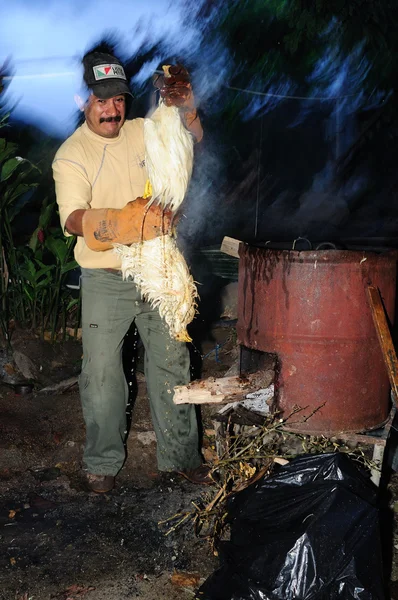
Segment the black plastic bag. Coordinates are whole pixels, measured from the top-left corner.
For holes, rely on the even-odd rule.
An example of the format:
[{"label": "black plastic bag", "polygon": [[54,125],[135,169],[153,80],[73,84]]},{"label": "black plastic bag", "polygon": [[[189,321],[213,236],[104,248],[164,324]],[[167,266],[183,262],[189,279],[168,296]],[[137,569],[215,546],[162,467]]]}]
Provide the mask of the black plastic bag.
[{"label": "black plastic bag", "polygon": [[339,599],[354,600],[384,600],[377,488],[359,471],[349,457],[341,453],[334,453],[299,457],[270,477],[262,479],[232,497],[228,505],[228,519],[231,524],[231,540],[220,543],[219,550],[222,566],[199,588],[198,597],[204,600],[331,600]]}]

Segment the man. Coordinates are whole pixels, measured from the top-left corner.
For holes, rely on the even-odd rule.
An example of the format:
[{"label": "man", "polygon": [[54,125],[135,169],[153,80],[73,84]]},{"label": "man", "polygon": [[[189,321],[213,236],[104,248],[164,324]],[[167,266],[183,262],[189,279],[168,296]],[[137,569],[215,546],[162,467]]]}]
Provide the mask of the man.
[{"label": "man", "polygon": [[[147,209],[147,201],[142,198],[147,180],[143,131],[143,119],[126,120],[126,100],[131,94],[122,65],[109,47],[101,45],[83,57],[84,79],[91,93],[83,108],[86,120],[61,147],[55,156],[53,167],[61,224],[66,235],[78,235],[74,256],[82,269],[82,305],[83,361],[79,383],[83,413],[86,425],[86,441],[83,464],[90,490],[103,494],[113,489],[115,477],[125,461],[126,415],[128,390],[122,367],[121,353],[124,338],[132,322],[136,324],[145,349],[145,371],[152,417],[157,440],[157,460],[159,471],[180,472],[196,483],[207,483],[207,471],[201,464],[198,442],[198,432],[194,406],[173,404],[173,387],[189,383],[189,353],[185,344],[171,339],[166,325],[157,312],[144,302],[134,283],[121,279],[120,260],[113,251],[113,243],[129,244],[156,237],[170,226],[171,215],[154,205]],[[187,71],[176,67],[170,88],[156,81],[166,104],[178,106],[184,124],[199,141],[202,136],[202,129],[194,107],[191,89],[184,79]]]}]

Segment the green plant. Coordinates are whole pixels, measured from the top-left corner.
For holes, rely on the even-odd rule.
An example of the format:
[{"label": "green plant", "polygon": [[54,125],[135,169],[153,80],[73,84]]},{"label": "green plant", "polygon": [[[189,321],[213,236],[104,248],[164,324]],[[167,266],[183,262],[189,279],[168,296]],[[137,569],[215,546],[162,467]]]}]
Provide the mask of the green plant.
[{"label": "green plant", "polygon": [[56,266],[52,264],[46,266],[42,261],[35,257],[32,251],[28,252],[28,248],[23,248],[19,250],[20,263],[19,274],[20,275],[23,294],[21,298],[17,296],[15,300],[22,300],[25,304],[25,314],[28,314],[33,330],[38,324],[43,325],[45,308],[47,303],[48,291],[52,283],[52,273]]},{"label": "green plant", "polygon": [[[10,282],[14,282],[12,287],[22,293],[21,282],[17,275],[19,268],[16,248],[14,242],[13,221],[29,198],[29,193],[38,185],[34,178],[39,172],[37,168],[28,161],[20,157],[14,155],[17,149],[17,145],[6,141],[5,138],[0,138],[0,241],[1,255],[0,262],[1,275],[0,284],[0,294],[2,310],[1,326],[5,335],[9,338],[8,323],[11,317],[8,291]],[[18,312],[15,317],[25,320],[24,306],[23,302],[18,304]],[[4,127],[4,118],[2,123]]]},{"label": "green plant", "polygon": [[61,231],[60,230],[51,230],[52,236],[48,237],[45,243],[46,247],[51,253],[55,261],[55,266],[52,286],[50,286],[50,299],[48,305],[48,310],[44,326],[46,328],[47,324],[51,322],[51,340],[55,339],[60,312],[64,313],[64,332],[66,328],[66,314],[75,304],[65,291],[65,282],[67,273],[78,266],[75,260],[71,256],[75,241],[75,237],[64,238],[60,239],[57,235]]},{"label": "green plant", "polygon": [[[56,338],[57,330],[62,322],[64,336],[68,321],[71,317],[76,330],[79,324],[80,299],[74,297],[65,284],[68,272],[78,267],[72,255],[75,238],[64,238],[55,211],[56,206],[50,170],[53,152],[48,152],[46,144],[36,146],[35,160],[39,161],[42,169],[38,169],[31,161],[17,156],[18,145],[4,135],[0,140],[0,328],[8,341],[10,337],[10,323],[13,321],[21,326],[35,329],[40,326],[42,334],[50,326],[52,341]],[[18,216],[25,205],[33,199],[37,204],[38,196],[44,191],[45,198],[42,204],[37,226],[27,241],[25,233],[21,238]],[[9,113],[5,112],[3,103],[0,101],[0,128],[9,131]],[[0,66],[0,97],[9,79],[3,79],[8,72],[8,65]],[[53,221],[58,226],[52,227]]]}]

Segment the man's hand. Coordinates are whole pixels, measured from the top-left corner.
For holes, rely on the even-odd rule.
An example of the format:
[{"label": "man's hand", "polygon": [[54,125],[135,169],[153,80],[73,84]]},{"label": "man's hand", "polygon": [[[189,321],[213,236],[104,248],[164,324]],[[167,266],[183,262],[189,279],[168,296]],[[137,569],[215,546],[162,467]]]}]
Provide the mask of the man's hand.
[{"label": "man's hand", "polygon": [[161,96],[167,106],[175,106],[184,110],[191,110],[195,108],[194,102],[194,98],[189,74],[186,68],[179,64],[177,65],[173,65],[163,66],[164,75],[155,75],[153,80],[154,86],[158,88]]},{"label": "man's hand", "polygon": [[168,233],[172,223],[173,215],[171,211],[165,210],[155,204],[149,205],[149,199],[138,198],[121,209],[93,209],[85,211],[83,218],[83,235],[86,243],[89,248],[96,251],[104,251],[112,248],[114,243],[124,244],[128,245],[152,239]]},{"label": "man's hand", "polygon": [[185,126],[193,135],[198,143],[203,137],[203,130],[201,124],[195,105],[195,100],[188,71],[183,65],[173,65],[163,66],[164,75],[155,75],[153,79],[154,86],[159,89],[162,98],[167,106],[175,106],[179,109],[182,120]]}]

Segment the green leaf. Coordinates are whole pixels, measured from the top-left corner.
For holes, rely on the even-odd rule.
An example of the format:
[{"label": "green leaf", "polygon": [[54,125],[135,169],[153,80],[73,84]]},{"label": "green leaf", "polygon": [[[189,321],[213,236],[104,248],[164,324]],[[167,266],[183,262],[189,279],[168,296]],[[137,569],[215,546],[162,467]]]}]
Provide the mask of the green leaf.
[{"label": "green leaf", "polygon": [[66,244],[63,240],[52,237],[50,237],[46,240],[45,245],[61,264],[64,262],[67,256],[68,248]]},{"label": "green leaf", "polygon": [[29,248],[31,248],[36,254],[36,250],[39,242],[37,237],[38,233],[41,228],[39,227],[37,227],[33,232],[31,236],[28,244]]},{"label": "green leaf", "polygon": [[43,209],[40,215],[39,220],[39,226],[43,229],[47,228],[48,224],[50,223],[53,212],[55,206],[55,202],[52,202],[43,208]]},{"label": "green leaf", "polygon": [[51,280],[49,277],[38,282],[36,287],[38,288],[36,289],[47,288],[49,283]]},{"label": "green leaf", "polygon": [[28,288],[28,287],[24,285],[23,288],[23,293],[28,297],[31,302],[33,301],[33,295],[32,290]]},{"label": "green leaf", "polygon": [[28,269],[23,268],[19,269],[19,276],[23,278],[26,281],[31,282],[32,275],[29,269]]},{"label": "green leaf", "polygon": [[1,138],[0,141],[0,162],[4,161],[17,151],[18,145],[14,143],[6,142],[5,138]]},{"label": "green leaf", "polygon": [[[55,267],[55,265],[49,265],[37,271],[36,276],[37,281],[39,278],[53,270]],[[48,277],[47,279],[49,279]]]},{"label": "green leaf", "polygon": [[35,257],[35,261],[37,265],[43,269],[47,267],[47,265],[45,264],[39,259]]},{"label": "green leaf", "polygon": [[3,165],[1,171],[0,178],[0,182],[3,182],[7,180],[14,172],[23,161],[23,159],[15,158],[14,158],[7,160]]},{"label": "green leaf", "polygon": [[75,306],[79,303],[79,298],[73,298],[75,299],[71,299],[66,308],[66,309],[68,312]]},{"label": "green leaf", "polygon": [[12,202],[25,193],[34,187],[37,187],[38,183],[22,183],[18,185],[17,185],[14,190],[9,197],[9,202]]},{"label": "green leaf", "polygon": [[[38,186],[38,184],[33,183],[29,184],[26,184],[28,188],[24,191],[19,190],[18,197],[11,196],[15,199],[13,201],[9,200],[9,204],[11,204],[11,209],[10,207],[9,213],[10,221],[12,221],[15,217],[31,199],[31,194],[28,193],[34,188]],[[19,200],[16,203],[15,200]]]},{"label": "green leaf", "polygon": [[36,272],[35,266],[32,260],[27,259],[26,258],[25,263],[31,276],[35,278]]},{"label": "green leaf", "polygon": [[78,267],[78,265],[76,261],[74,260],[67,263],[67,264],[63,266],[61,270],[61,274],[64,274]]}]

